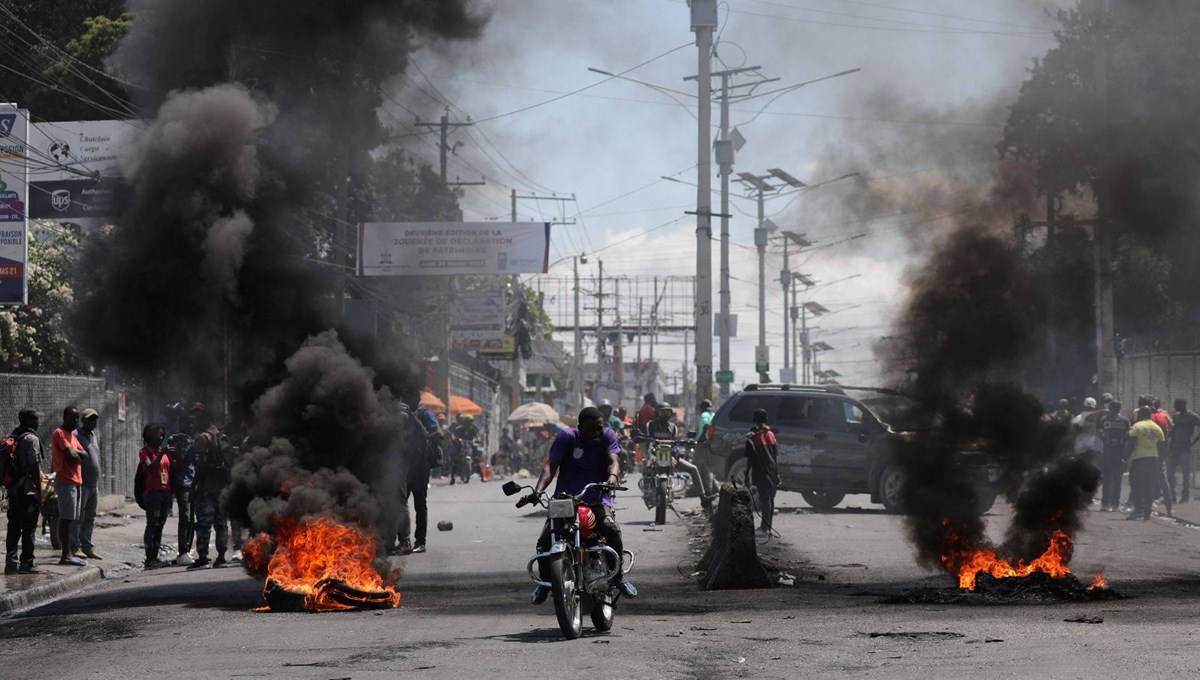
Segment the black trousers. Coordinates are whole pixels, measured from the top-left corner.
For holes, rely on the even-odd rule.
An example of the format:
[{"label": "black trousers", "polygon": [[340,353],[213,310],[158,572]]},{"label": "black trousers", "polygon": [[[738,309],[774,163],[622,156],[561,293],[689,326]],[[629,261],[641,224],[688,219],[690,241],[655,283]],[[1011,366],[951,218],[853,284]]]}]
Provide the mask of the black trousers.
[{"label": "black trousers", "polygon": [[760,528],[769,529],[772,527],[774,508],[774,501],[776,493],[776,488],[773,482],[768,476],[755,474],[751,477],[753,486],[757,489],[758,500],[761,517],[760,522]]},{"label": "black trousers", "polygon": [[1134,515],[1142,515],[1147,519],[1151,516],[1154,501],[1162,484],[1162,476],[1160,459],[1156,456],[1137,458],[1131,462],[1130,471],[1131,499]]},{"label": "black trousers", "polygon": [[1102,477],[1102,490],[1101,505],[1105,508],[1111,507],[1115,508],[1120,505],[1121,485],[1124,470],[1122,454],[1118,453],[1113,454],[1107,453],[1102,453],[1099,460]]},{"label": "black trousers", "polygon": [[413,528],[413,545],[424,545],[427,539],[428,517],[428,506],[427,501],[430,476],[428,468],[423,467],[418,471],[410,470],[406,483],[406,488],[403,499],[404,504],[407,505],[409,497],[412,497],[414,518],[412,520],[407,512],[402,513],[397,538],[402,545],[408,543],[410,528]]},{"label": "black trousers", "polygon": [[[1169,451],[1167,459],[1166,470],[1168,485],[1168,490],[1172,498],[1177,498],[1181,501],[1188,501],[1190,493],[1191,469],[1191,452],[1189,448]],[[1177,470],[1182,473],[1180,496],[1175,496],[1175,483]]]},{"label": "black trousers", "polygon": [[6,539],[6,566],[33,566],[34,557],[35,535],[40,510],[36,495],[21,495],[9,496],[9,505],[7,513],[8,523]]}]

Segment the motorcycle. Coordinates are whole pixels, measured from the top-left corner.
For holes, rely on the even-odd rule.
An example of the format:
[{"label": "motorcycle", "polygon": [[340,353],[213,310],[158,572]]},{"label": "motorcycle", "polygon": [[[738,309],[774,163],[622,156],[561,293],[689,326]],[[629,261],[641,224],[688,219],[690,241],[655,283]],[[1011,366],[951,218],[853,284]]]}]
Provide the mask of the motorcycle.
[{"label": "motorcycle", "polygon": [[674,498],[678,495],[685,495],[692,484],[690,475],[676,471],[674,461],[679,446],[687,445],[684,441],[676,440],[641,438],[650,445],[648,455],[642,466],[642,476],[638,483],[646,507],[655,509],[655,524],[661,525],[666,523],[666,515],[668,507],[673,508]]},{"label": "motorcycle", "polygon": [[[545,507],[551,528],[551,544],[548,552],[535,554],[527,563],[527,570],[534,583],[551,588],[556,616],[562,633],[568,639],[577,639],[582,633],[582,614],[588,613],[595,629],[604,632],[613,628],[614,607],[621,594],[619,589],[611,584],[611,579],[623,570],[627,572],[632,568],[633,554],[627,550],[628,561],[605,543],[597,530],[598,521],[591,509],[580,500],[593,487],[606,491],[624,491],[625,487],[600,483],[589,484],[577,495],[558,494],[553,497],[533,491],[533,487],[508,481],[501,488],[507,497],[528,489],[532,492],[518,502],[518,508],[532,502]],[[547,559],[549,581],[543,581],[538,570],[539,559]]]}]

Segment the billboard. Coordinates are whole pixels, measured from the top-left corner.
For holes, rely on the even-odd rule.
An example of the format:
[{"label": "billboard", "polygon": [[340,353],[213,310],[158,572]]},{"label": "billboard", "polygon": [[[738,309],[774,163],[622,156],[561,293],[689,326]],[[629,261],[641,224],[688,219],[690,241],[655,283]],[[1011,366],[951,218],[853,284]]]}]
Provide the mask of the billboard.
[{"label": "billboard", "polygon": [[32,125],[29,136],[29,170],[30,194],[29,217],[37,219],[80,221],[89,218],[111,217],[119,213],[123,192],[119,180],[118,159],[122,149],[132,144],[139,121],[108,120],[98,121],[39,122]]},{"label": "billboard", "polygon": [[27,204],[29,113],[11,104],[0,104],[0,305],[22,305],[27,303],[28,288],[27,283],[28,235],[26,208]]},{"label": "billboard", "polygon": [[488,292],[456,293],[450,308],[450,328],[453,346],[463,349],[480,349],[485,341],[500,340],[506,336],[506,316],[505,293],[502,289]]},{"label": "billboard", "polygon": [[543,273],[547,270],[550,232],[550,223],[450,223],[364,223],[359,225],[357,272],[359,276],[457,275]]}]

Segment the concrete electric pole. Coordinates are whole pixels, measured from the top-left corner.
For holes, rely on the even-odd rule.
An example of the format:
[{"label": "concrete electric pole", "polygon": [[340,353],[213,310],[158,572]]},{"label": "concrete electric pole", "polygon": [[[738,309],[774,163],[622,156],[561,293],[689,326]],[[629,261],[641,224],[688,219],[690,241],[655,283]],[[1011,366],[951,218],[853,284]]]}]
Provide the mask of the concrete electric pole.
[{"label": "concrete electric pole", "polygon": [[711,272],[711,142],[710,133],[711,111],[711,52],[714,31],[717,25],[717,0],[690,0],[691,28],[695,32],[698,51],[697,85],[698,89],[698,170],[696,226],[697,251],[696,256],[695,313],[695,359],[697,390],[696,399],[710,399],[712,395],[712,342],[713,326]]}]

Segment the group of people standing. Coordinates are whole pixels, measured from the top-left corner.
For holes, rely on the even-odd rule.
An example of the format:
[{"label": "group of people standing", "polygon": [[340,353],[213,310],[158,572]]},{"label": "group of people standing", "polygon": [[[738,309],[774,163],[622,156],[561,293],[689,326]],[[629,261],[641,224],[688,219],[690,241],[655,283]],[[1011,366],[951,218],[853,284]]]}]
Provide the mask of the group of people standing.
[{"label": "group of people standing", "polygon": [[[230,528],[219,498],[231,481],[231,470],[238,450],[215,421],[209,409],[201,402],[194,402],[181,420],[178,431],[167,438],[165,426],[153,422],[145,425],[142,435],[144,445],[139,452],[139,465],[145,478],[142,505],[146,513],[146,525],[143,537],[146,570],[160,568],[170,564],[159,559],[165,522],[175,504],[178,520],[178,552],[174,564],[191,568],[220,567],[227,563]],[[215,533],[216,558],[209,561],[210,536]],[[235,524],[234,553],[240,548],[240,534]],[[194,537],[197,558],[190,557]]]},{"label": "group of people standing", "polygon": [[[34,558],[35,531],[45,503],[55,502],[57,512],[45,514],[58,517],[57,525],[50,530],[56,531],[61,552],[58,565],[86,567],[85,559],[102,560],[92,541],[97,506],[100,469],[99,412],[91,408],[81,411],[75,406],[68,406],[63,411],[62,424],[51,434],[51,460],[52,484],[44,484],[42,469],[44,449],[38,433],[41,420],[41,412],[27,408],[18,413],[18,426],[10,435],[13,441],[13,456],[0,463],[9,499],[5,565],[5,574],[38,572]],[[52,488],[55,497],[53,501],[46,497]]]},{"label": "group of people standing", "polygon": [[[1188,410],[1185,398],[1174,400],[1174,415],[1161,408],[1161,402],[1152,395],[1140,395],[1137,408],[1127,418],[1122,412],[1122,405],[1106,393],[1099,409],[1093,398],[1085,399],[1084,410],[1070,420],[1075,431],[1074,454],[1092,456],[1098,461],[1102,476],[1101,510],[1107,512],[1121,511],[1121,480],[1128,464],[1130,492],[1125,509],[1130,510],[1129,519],[1149,519],[1154,501],[1161,496],[1170,515],[1173,503],[1189,503],[1191,483],[1191,448],[1200,437],[1200,416]],[[1181,481],[1178,495],[1176,489],[1176,479]]]}]

